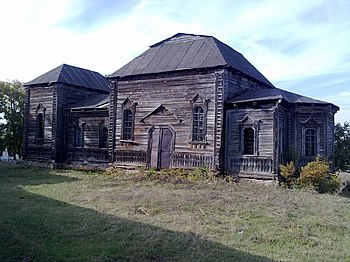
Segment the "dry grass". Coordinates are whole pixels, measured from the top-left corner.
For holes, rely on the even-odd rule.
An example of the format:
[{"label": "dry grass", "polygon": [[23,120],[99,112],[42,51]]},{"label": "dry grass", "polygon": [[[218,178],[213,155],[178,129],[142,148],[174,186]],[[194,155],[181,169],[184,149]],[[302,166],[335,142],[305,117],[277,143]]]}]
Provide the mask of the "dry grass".
[{"label": "dry grass", "polygon": [[108,175],[97,173],[87,173],[72,171],[53,171],[37,169],[25,169],[18,167],[0,166],[0,204],[3,210],[0,214],[1,238],[0,260],[19,261],[26,259],[30,261],[162,261],[311,261],[350,261],[350,198],[336,195],[318,194],[312,191],[288,190],[246,181],[235,183],[228,183],[218,179],[196,181],[167,179],[145,179],[145,174],[112,173]]}]

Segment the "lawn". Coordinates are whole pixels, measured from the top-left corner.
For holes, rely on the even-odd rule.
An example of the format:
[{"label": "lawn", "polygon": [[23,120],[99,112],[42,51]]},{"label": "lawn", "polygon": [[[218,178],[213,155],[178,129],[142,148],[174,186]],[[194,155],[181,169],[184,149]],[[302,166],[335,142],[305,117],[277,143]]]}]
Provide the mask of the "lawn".
[{"label": "lawn", "polygon": [[289,190],[254,182],[244,181],[237,183],[229,183],[219,179],[194,181],[177,180],[173,183],[164,181],[151,181],[137,173],[122,173],[118,175],[108,175],[99,173],[62,170],[52,170],[0,164],[0,261],[256,261],[350,261],[350,198],[343,196],[323,194],[302,190]]}]

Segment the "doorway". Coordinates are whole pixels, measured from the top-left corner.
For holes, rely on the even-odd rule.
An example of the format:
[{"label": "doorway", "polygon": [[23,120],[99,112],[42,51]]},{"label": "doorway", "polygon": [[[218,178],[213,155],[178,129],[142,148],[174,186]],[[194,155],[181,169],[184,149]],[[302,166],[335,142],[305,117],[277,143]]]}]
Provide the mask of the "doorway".
[{"label": "doorway", "polygon": [[149,142],[150,163],[150,167],[154,167],[158,169],[165,169],[170,167],[171,165],[172,154],[174,149],[174,131],[168,126],[162,126],[150,129]]}]

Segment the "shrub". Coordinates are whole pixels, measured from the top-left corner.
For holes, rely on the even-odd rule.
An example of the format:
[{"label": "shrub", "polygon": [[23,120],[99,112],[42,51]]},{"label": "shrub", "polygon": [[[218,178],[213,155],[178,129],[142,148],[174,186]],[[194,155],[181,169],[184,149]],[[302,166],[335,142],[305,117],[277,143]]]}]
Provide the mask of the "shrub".
[{"label": "shrub", "polygon": [[157,169],[154,167],[152,167],[148,169],[146,173],[147,178],[151,179],[152,177],[156,176],[157,172]]},{"label": "shrub", "polygon": [[283,180],[281,183],[283,187],[284,186],[290,188],[292,188],[294,185],[296,181],[296,170],[293,160],[285,165],[282,164],[279,166],[280,170],[280,175],[282,176]]},{"label": "shrub", "polygon": [[309,163],[305,166],[301,168],[301,172],[300,177],[298,181],[300,186],[303,188],[307,188],[316,190],[321,193],[335,193],[340,189],[341,185],[341,181],[338,174],[331,174],[329,170],[329,165],[327,161],[323,160],[318,156],[315,160]]}]

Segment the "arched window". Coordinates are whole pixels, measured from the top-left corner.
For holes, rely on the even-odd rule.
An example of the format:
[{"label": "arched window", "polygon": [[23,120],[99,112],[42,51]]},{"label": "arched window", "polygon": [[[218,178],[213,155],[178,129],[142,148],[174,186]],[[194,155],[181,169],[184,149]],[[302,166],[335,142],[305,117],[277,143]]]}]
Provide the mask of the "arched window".
[{"label": "arched window", "polygon": [[204,141],[205,139],[205,131],[204,112],[204,108],[201,106],[195,106],[193,109],[193,121],[192,128],[193,126],[192,135],[192,141]]},{"label": "arched window", "polygon": [[244,128],[244,132],[243,147],[243,154],[246,155],[254,155],[254,143],[255,145],[254,136],[254,129],[250,127],[246,128]]},{"label": "arched window", "polygon": [[315,129],[310,128],[305,130],[305,156],[316,156],[317,154],[317,130]]},{"label": "arched window", "polygon": [[82,126],[76,126],[74,132],[74,146],[77,147],[84,147],[84,125],[80,125]]},{"label": "arched window", "polygon": [[131,109],[124,109],[123,114],[123,121],[122,138],[124,140],[132,140],[133,136],[133,113]]},{"label": "arched window", "polygon": [[103,127],[101,128],[100,129],[100,134],[99,147],[102,148],[107,148],[108,146],[108,129],[107,127]]},{"label": "arched window", "polygon": [[44,117],[43,113],[38,113],[36,119],[36,138],[41,139],[45,138],[44,137]]},{"label": "arched window", "polygon": [[128,96],[124,101],[121,106],[122,112],[122,117],[121,140],[123,140],[123,142],[133,142],[134,138],[134,127],[135,115],[137,103],[132,101]]}]

